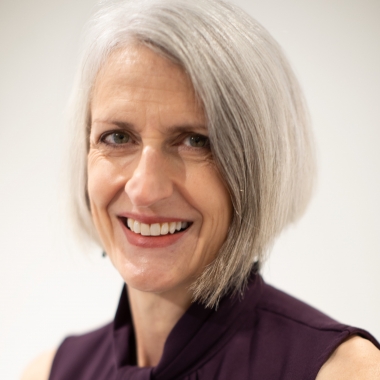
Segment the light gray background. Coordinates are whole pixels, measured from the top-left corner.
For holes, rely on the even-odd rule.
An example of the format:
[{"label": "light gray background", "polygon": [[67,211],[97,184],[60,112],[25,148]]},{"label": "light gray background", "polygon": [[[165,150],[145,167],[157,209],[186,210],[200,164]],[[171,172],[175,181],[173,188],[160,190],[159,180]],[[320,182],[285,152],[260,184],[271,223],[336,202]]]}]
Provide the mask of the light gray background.
[{"label": "light gray background", "polygon": [[[23,367],[41,351],[58,345],[66,334],[83,332],[109,321],[113,316],[123,282],[107,260],[101,259],[100,250],[86,254],[72,243],[60,211],[62,192],[60,178],[63,163],[64,143],[64,113],[78,58],[80,30],[91,12],[94,0],[0,0],[0,241],[0,379],[17,379]],[[319,157],[319,183],[315,197],[306,215],[298,225],[287,230],[278,242],[264,272],[267,281],[310,303],[337,319],[367,329],[380,339],[380,169],[380,106],[379,102],[380,74],[379,38],[380,34],[380,2],[376,0],[235,0],[264,25],[283,46],[302,84],[311,110]]]}]

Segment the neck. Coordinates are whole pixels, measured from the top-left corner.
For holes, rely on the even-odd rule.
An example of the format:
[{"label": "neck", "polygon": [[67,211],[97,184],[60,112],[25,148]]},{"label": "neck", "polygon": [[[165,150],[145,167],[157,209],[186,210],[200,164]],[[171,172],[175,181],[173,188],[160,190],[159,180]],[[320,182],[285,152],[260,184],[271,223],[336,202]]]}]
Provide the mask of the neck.
[{"label": "neck", "polygon": [[187,291],[175,291],[168,294],[157,294],[144,292],[128,287],[128,291],[131,311],[134,325],[136,341],[137,363],[138,367],[145,367],[156,366],[159,362],[162,356],[165,343],[169,334],[175,325],[189,307],[191,302],[191,297]]}]

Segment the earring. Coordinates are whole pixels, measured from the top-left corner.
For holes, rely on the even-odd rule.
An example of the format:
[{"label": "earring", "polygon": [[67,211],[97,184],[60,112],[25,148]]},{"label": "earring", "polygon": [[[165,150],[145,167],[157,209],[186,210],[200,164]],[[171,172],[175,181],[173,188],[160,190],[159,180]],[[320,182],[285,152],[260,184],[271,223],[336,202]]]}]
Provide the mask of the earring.
[{"label": "earring", "polygon": [[102,252],[102,256],[104,259],[107,255],[105,251]]}]

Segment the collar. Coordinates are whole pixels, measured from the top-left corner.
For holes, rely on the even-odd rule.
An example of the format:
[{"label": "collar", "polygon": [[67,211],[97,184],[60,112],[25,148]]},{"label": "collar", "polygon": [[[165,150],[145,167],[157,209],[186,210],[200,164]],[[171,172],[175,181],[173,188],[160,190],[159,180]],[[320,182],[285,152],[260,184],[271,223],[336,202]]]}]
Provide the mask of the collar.
[{"label": "collar", "polygon": [[200,367],[212,357],[214,353],[227,343],[241,324],[238,320],[248,313],[254,317],[254,309],[262,293],[263,283],[261,276],[252,272],[247,286],[242,297],[236,297],[226,296],[222,298],[217,309],[211,308],[205,308],[202,304],[194,302],[176,324],[167,339],[161,360],[156,367],[147,367],[141,368],[136,366],[136,345],[131,313],[129,306],[128,293],[124,285],[113,325],[113,340],[114,354],[117,371],[117,379],[146,380],[165,380],[181,378]]}]

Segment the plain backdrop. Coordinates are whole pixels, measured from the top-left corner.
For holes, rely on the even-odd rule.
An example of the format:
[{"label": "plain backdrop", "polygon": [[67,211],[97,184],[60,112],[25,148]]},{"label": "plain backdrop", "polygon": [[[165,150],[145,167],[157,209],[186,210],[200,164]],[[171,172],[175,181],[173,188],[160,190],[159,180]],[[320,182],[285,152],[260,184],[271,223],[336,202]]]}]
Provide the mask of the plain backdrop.
[{"label": "plain backdrop", "polygon": [[[94,0],[0,0],[0,256],[0,379],[18,379],[22,368],[41,351],[57,346],[67,334],[84,332],[110,321],[113,317],[123,282],[107,258],[102,260],[100,248],[85,252],[73,243],[61,210],[62,189],[61,172],[64,164],[65,136],[64,114],[79,56],[79,38],[82,28],[92,11]],[[343,322],[365,328],[380,339],[380,148],[380,48],[380,1],[374,0],[236,0],[237,4],[243,7],[269,30],[284,48],[300,80],[311,110],[319,160],[319,181],[314,198],[304,218],[285,232],[275,245],[272,255],[263,272],[266,280]]]}]

